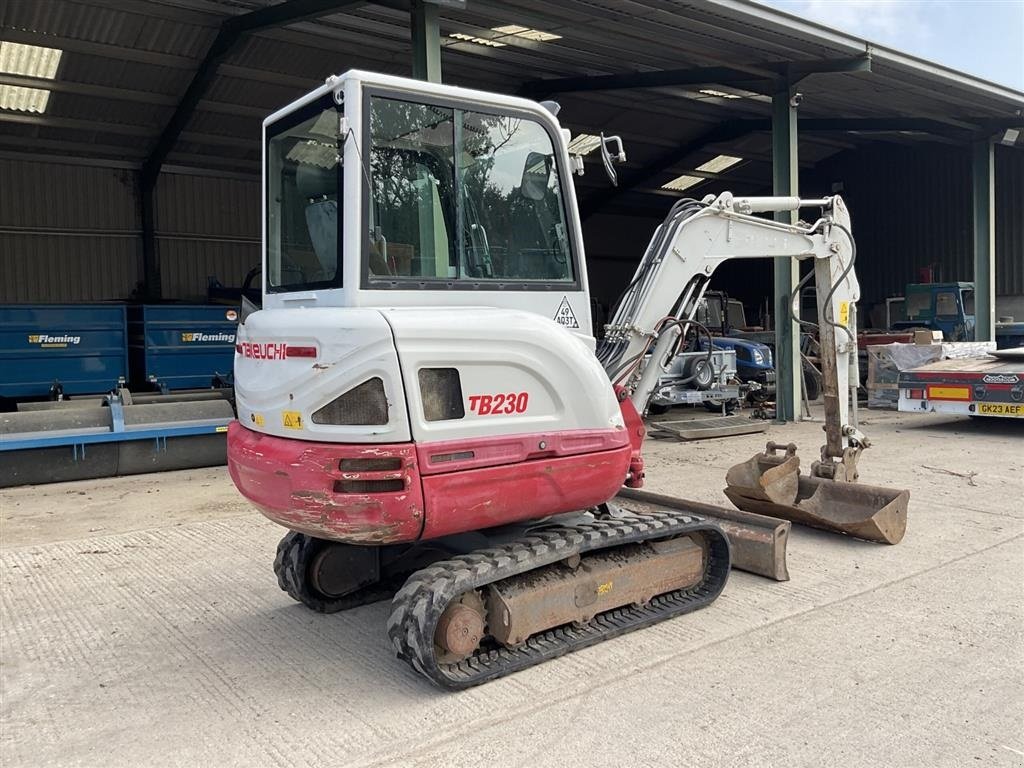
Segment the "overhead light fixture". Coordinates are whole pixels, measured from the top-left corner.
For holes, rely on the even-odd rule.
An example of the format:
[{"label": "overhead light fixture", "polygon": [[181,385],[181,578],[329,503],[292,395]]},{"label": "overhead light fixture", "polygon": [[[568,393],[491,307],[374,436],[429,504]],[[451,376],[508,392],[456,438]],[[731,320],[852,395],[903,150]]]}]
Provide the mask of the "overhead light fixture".
[{"label": "overhead light fixture", "polygon": [[[62,53],[60,49],[4,41],[0,41],[0,73],[52,80],[55,79]],[[0,85],[0,109],[37,113],[45,113],[51,91],[46,89],[7,85]]]},{"label": "overhead light fixture", "polygon": [[1000,140],[1002,144],[1012,146],[1016,143],[1020,135],[1020,129],[1007,128],[1004,132]]},{"label": "overhead light fixture", "polygon": [[489,47],[502,47],[506,46],[506,43],[494,40],[479,37],[463,33],[449,33],[449,38],[465,42],[470,42]]},{"label": "overhead light fixture", "polygon": [[742,96],[713,89],[699,89],[699,93],[712,97],[727,99],[740,99]]},{"label": "overhead light fixture", "polygon": [[581,133],[572,138],[568,145],[569,154],[584,155],[588,154],[600,146],[601,142],[600,137],[592,134]]},{"label": "overhead light fixture", "polygon": [[[708,173],[719,173],[743,161],[742,157],[719,155],[714,158],[698,166],[695,170]],[[707,180],[703,177],[688,175],[682,175],[662,185],[662,189],[674,191],[683,191]]]},{"label": "overhead light fixture", "polygon": [[510,35],[537,42],[545,42],[561,38],[562,36],[557,34],[523,26],[517,25],[506,25],[492,28],[492,31],[505,35]]}]

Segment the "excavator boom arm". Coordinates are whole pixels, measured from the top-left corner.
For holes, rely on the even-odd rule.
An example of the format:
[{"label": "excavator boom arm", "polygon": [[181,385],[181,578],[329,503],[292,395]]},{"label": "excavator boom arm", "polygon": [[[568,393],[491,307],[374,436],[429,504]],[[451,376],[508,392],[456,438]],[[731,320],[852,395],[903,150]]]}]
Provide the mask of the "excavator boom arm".
[{"label": "excavator boom arm", "polygon": [[[859,297],[859,285],[854,271],[855,247],[847,209],[839,196],[808,201],[793,197],[737,198],[726,192],[717,198],[677,205],[656,232],[630,284],[616,308],[598,353],[613,382],[622,384],[639,412],[645,409],[676,349],[680,337],[693,325],[697,307],[718,265],[735,258],[791,258],[814,261],[813,275],[817,291],[819,336],[827,437],[822,459],[841,459],[866,443],[850,420],[849,393],[851,376],[856,377],[856,322],[854,306]],[[789,211],[817,207],[822,213],[812,224],[779,222],[759,217],[755,213]]]}]

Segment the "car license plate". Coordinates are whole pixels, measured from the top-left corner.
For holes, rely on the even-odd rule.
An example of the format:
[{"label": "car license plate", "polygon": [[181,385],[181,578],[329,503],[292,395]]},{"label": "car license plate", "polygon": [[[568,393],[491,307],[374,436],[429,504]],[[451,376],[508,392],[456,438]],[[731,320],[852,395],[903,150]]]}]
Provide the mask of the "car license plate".
[{"label": "car license plate", "polygon": [[1017,417],[1024,418],[1024,404],[1019,405],[1003,403],[978,403],[978,413],[982,415],[991,415]]}]

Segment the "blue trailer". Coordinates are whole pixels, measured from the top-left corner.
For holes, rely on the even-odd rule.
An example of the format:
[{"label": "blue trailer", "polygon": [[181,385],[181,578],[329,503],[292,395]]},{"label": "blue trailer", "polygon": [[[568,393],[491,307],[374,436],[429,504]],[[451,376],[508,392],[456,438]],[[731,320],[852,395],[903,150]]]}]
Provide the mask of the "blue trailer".
[{"label": "blue trailer", "polygon": [[0,398],[19,399],[105,393],[115,390],[128,376],[126,336],[126,314],[124,304],[45,305],[0,305]]},{"label": "blue trailer", "polygon": [[231,385],[238,314],[238,308],[219,305],[152,304],[129,306],[129,351],[132,388],[136,390],[152,387],[167,391]]}]

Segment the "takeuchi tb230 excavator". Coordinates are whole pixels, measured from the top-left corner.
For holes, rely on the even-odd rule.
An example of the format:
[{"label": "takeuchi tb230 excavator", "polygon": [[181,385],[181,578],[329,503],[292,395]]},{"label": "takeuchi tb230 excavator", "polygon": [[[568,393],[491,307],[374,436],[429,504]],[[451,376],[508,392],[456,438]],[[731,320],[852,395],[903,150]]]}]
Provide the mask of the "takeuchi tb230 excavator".
[{"label": "takeuchi tb230 excavator", "polygon": [[[818,298],[828,439],[812,474],[836,485],[851,485],[864,438],[848,421],[849,369],[857,354],[852,306],[858,297],[849,216],[841,199],[711,197],[678,202],[656,232],[600,343],[592,335],[586,265],[572,174],[584,170],[556,116],[558,105],[351,70],[272,115],[264,122],[264,308],[244,316],[237,338],[235,374],[238,419],[228,435],[229,468],[235,484],[266,516],[288,529],[273,564],[283,590],[316,611],[330,612],[393,597],[387,633],[399,656],[442,688],[464,688],[711,603],[725,586],[730,566],[730,544],[720,528],[696,516],[666,511],[636,515],[611,502],[622,487],[643,484],[642,416],[666,366],[688,335],[702,331],[692,319],[715,268],[727,259],[788,257],[813,260]],[[815,208],[813,223],[784,224],[755,213]],[[606,138],[600,148],[609,171],[622,143]]]}]

